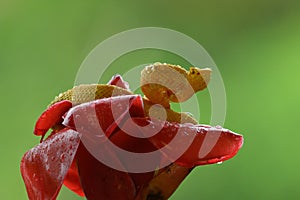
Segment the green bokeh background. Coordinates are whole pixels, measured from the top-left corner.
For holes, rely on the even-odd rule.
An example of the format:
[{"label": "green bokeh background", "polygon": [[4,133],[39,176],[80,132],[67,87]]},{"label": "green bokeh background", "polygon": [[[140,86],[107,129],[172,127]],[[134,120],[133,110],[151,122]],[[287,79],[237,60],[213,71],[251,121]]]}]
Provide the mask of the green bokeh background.
[{"label": "green bokeh background", "polygon": [[[210,54],[216,63],[222,75],[226,89],[227,99],[227,118],[224,126],[244,135],[246,144],[236,157],[220,165],[197,167],[173,195],[171,200],[187,199],[300,199],[299,183],[300,177],[300,163],[299,150],[300,134],[298,129],[299,121],[300,83],[299,79],[300,69],[300,1],[282,0],[210,1],[66,1],[0,0],[0,87],[1,95],[0,110],[1,134],[0,147],[1,157],[0,178],[0,191],[1,199],[28,199],[19,170],[20,159],[25,152],[38,143],[39,139],[32,134],[34,122],[56,94],[73,86],[75,76],[82,61],[97,44],[114,34],[136,27],[153,26],[169,28],[183,33],[198,41]],[[187,62],[181,58],[166,52],[154,50],[144,50],[130,53],[120,58],[113,63],[104,80],[114,73],[125,72],[135,65],[157,61],[182,64],[188,67]],[[207,107],[201,108],[202,123],[209,123],[209,95],[207,91],[198,94],[199,101],[207,102]],[[57,199],[80,199],[64,188]]]}]

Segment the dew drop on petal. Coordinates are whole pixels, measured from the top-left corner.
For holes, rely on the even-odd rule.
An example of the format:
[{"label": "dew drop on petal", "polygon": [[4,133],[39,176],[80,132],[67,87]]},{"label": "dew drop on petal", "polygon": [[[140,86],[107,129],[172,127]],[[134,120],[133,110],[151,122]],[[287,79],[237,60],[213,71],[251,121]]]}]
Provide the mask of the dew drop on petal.
[{"label": "dew drop on petal", "polygon": [[39,181],[39,179],[36,173],[34,173],[33,176],[34,181],[37,181],[35,182]]},{"label": "dew drop on petal", "polygon": [[65,153],[62,153],[60,157],[60,160],[62,163],[65,162],[66,158],[67,157]]},{"label": "dew drop on petal", "polygon": [[222,126],[218,125],[214,127],[217,129],[222,129]]},{"label": "dew drop on petal", "polygon": [[155,126],[152,122],[150,126],[152,129],[155,129]]},{"label": "dew drop on petal", "polygon": [[204,134],[206,131],[204,129],[200,129],[200,134]]}]

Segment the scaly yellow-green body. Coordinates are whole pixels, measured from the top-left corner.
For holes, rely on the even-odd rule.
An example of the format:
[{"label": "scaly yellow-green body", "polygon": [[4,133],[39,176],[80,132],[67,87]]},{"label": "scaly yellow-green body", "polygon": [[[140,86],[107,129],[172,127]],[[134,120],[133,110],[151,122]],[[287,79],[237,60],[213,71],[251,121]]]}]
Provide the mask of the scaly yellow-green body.
[{"label": "scaly yellow-green body", "polygon": [[195,67],[191,67],[189,71],[186,70],[178,65],[174,65],[158,63],[154,63],[154,64],[147,66],[142,70],[141,75],[141,88],[146,97],[153,103],[160,104],[167,108],[169,107],[169,102],[181,102],[185,101],[198,91],[203,90],[207,85],[210,79],[211,70],[207,68],[201,69]]},{"label": "scaly yellow-green body", "polygon": [[[209,69],[200,69],[192,66],[188,72],[183,68],[177,65],[156,63],[148,66],[147,65],[141,73],[141,88],[146,97],[144,99],[145,115],[158,119],[181,123],[190,123],[197,124],[197,121],[189,115],[185,113],[179,113],[170,109],[169,103],[170,101],[177,102],[181,102],[186,100],[192,96],[196,92],[205,88],[208,82],[209,82],[211,70]],[[86,84],[77,86],[62,93],[53,100],[51,104],[64,100],[70,100],[75,105],[94,100],[113,96],[128,95],[134,94],[132,92],[126,89],[112,85],[100,84]],[[157,106],[152,107],[156,104],[162,105],[164,108]],[[150,107],[152,112],[149,114]]]}]

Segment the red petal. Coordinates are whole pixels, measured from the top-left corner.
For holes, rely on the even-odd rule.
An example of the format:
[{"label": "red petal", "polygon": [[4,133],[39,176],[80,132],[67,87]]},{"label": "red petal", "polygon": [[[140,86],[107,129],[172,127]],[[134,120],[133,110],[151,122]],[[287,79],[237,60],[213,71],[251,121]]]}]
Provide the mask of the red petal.
[{"label": "red petal", "polygon": [[109,98],[101,99],[81,104],[70,109],[65,118],[63,124],[67,126],[77,130],[81,133],[85,133],[88,135],[102,135],[105,133],[108,138],[118,125],[120,126],[125,119],[136,116],[144,116],[144,113],[142,97],[138,95],[128,95],[126,96],[117,96]]},{"label": "red petal", "polygon": [[123,76],[116,74],[118,75],[113,76],[109,82],[106,84],[111,85],[113,85],[126,89],[130,91],[129,89],[129,85],[128,82],[124,81],[122,77]]},{"label": "red petal", "polygon": [[[139,138],[129,135],[130,133],[119,130],[112,135],[110,139],[114,144],[126,151],[131,152],[142,153],[151,152],[156,150],[156,147],[146,138]],[[135,184],[136,189],[137,191],[143,187],[141,186],[147,185],[154,176],[155,174],[155,168],[152,172],[140,173],[130,173],[130,176]],[[122,156],[119,156],[119,158],[125,168],[126,168],[128,162],[133,162],[135,161],[129,161],[128,157],[123,158]],[[140,129],[135,129],[135,126],[130,128],[134,129],[135,135],[143,135],[143,134]],[[125,131],[130,131],[132,134],[132,132],[129,127],[129,122],[127,121],[125,125],[126,127]],[[134,162],[141,162],[147,163],[147,158],[145,157],[146,160],[140,160]],[[160,162],[159,160],[158,163]]]},{"label": "red petal", "polygon": [[80,142],[80,138],[79,133],[73,130],[68,129],[64,129],[52,135],[38,145],[27,152],[25,154],[22,159],[20,167],[23,179],[25,183],[29,199],[34,200],[42,200],[55,199],[61,187],[66,174],[71,165]]},{"label": "red petal", "polygon": [[201,126],[197,126],[197,135],[190,147],[182,156],[179,160],[176,161],[178,164],[185,165],[185,163],[192,163],[195,165],[199,165],[212,164],[225,161],[231,158],[236,155],[243,144],[243,136],[235,133],[227,129],[219,127]]},{"label": "red petal", "polygon": [[[152,121],[153,129],[144,129],[143,132],[156,147],[165,155],[164,158],[166,158],[171,162],[175,161],[179,165],[187,167],[191,167],[198,165],[211,164],[224,161],[234,156],[242,146],[243,142],[243,136],[234,133],[229,130],[217,127],[195,125],[189,124],[182,124],[157,121]],[[142,118],[137,118],[133,120],[138,124],[145,124],[148,119]],[[160,132],[156,130],[161,129]]]},{"label": "red petal", "polygon": [[84,193],[80,183],[80,178],[78,173],[78,169],[75,161],[73,161],[71,166],[68,171],[67,175],[66,175],[63,184],[64,182],[64,185],[74,192],[78,194],[80,196],[84,196]]},{"label": "red petal", "polygon": [[[119,168],[125,169],[117,158],[113,159],[115,156],[112,149],[107,149],[106,142],[108,136],[115,135],[114,133],[118,130],[118,126],[121,126],[126,119],[133,117],[139,116],[143,117],[144,115],[143,102],[141,96],[135,95],[129,95],[127,96],[120,96],[97,100],[79,105],[72,108],[66,115],[64,123],[67,126],[77,129],[82,134],[82,140],[84,145],[88,145],[89,149],[93,151],[93,155],[100,160],[104,157],[109,157],[111,164],[119,166]],[[89,185],[94,180],[89,180],[89,176],[93,177],[96,176],[101,177],[106,176],[111,173],[108,169],[113,170],[104,165],[94,158],[90,159],[93,164],[89,166],[99,166],[85,171],[84,170],[89,167],[87,165],[89,162],[84,161],[85,165],[81,160],[84,160],[85,158],[78,157],[78,166],[80,173],[82,186],[88,198],[93,198],[97,199],[101,194],[90,192],[90,187],[103,187],[102,183],[98,183],[93,186]],[[127,184],[133,184],[134,190],[135,193],[135,186],[127,173],[114,170],[112,177],[116,176],[116,180],[120,175],[127,185],[126,187],[132,187]],[[115,195],[107,193],[108,186],[102,195],[109,198],[109,195]],[[140,177],[135,176],[136,178],[136,183],[141,184]],[[144,178],[151,179],[152,174],[148,175],[148,174],[142,177]],[[92,173],[91,171],[99,171],[99,175],[94,175],[98,173],[98,172],[92,175],[87,174]],[[154,149],[155,148],[148,140],[144,140]],[[104,133],[106,134],[106,137],[101,137]],[[112,182],[109,184],[117,184],[117,182]],[[120,198],[117,193],[115,198]],[[96,165],[93,163],[95,162],[99,163]],[[120,138],[118,141],[123,142]],[[120,197],[124,197],[123,193]],[[125,173],[126,177],[123,177]]]},{"label": "red petal", "polygon": [[[123,200],[132,200],[136,194],[134,184],[130,177],[128,173],[116,170],[109,167],[103,164],[92,156],[83,145],[80,145],[77,156],[76,157],[82,186],[87,199],[92,200],[106,199]],[[117,159],[112,154],[105,152],[106,156],[110,156],[110,159]],[[117,160],[114,162],[118,162]]]},{"label": "red petal", "polygon": [[56,104],[51,105],[46,111],[44,111],[37,121],[35,126],[34,133],[36,135],[45,135],[48,130],[53,126],[62,122],[62,116],[72,107],[72,103],[70,101],[66,100],[55,103]]}]

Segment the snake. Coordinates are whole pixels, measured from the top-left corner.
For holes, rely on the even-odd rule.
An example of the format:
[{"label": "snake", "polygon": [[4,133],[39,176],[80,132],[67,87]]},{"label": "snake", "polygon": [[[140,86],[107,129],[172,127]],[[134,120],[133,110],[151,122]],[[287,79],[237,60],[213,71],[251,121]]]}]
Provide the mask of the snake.
[{"label": "snake", "polygon": [[[160,120],[165,120],[171,122],[198,124],[197,120],[187,113],[173,111],[170,107],[170,102],[183,102],[189,99],[193,94],[206,88],[209,81],[210,81],[211,69],[207,68],[202,69],[195,67],[191,67],[187,70],[178,65],[156,62],[156,63],[148,65],[141,71],[140,86],[144,95],[143,99],[145,115]],[[138,194],[136,199],[167,199],[176,189],[182,181],[189,173],[193,169],[190,168],[179,166],[174,163],[161,170],[149,183],[148,186],[142,189]],[[72,102],[73,106],[98,99],[107,98],[114,96],[131,95],[134,94],[129,89],[115,85],[101,84],[83,84],[74,87],[58,95],[50,104],[51,105],[64,100],[68,100]]]},{"label": "snake", "polygon": [[[141,76],[140,81],[141,85],[141,89],[145,96],[143,98],[145,114],[148,116],[161,120],[165,120],[170,122],[187,123],[197,124],[198,122],[189,114],[182,112],[175,112],[170,107],[170,102],[183,102],[189,99],[195,93],[206,88],[209,81],[210,81],[211,69],[207,68],[202,69],[195,67],[190,67],[189,71],[178,65],[157,62],[147,66],[141,71]],[[50,104],[51,105],[63,100],[69,100],[75,105],[91,101],[97,99],[108,98],[114,96],[130,95],[134,93],[127,89],[113,85],[101,84],[83,84],[74,87],[58,95]]]}]

